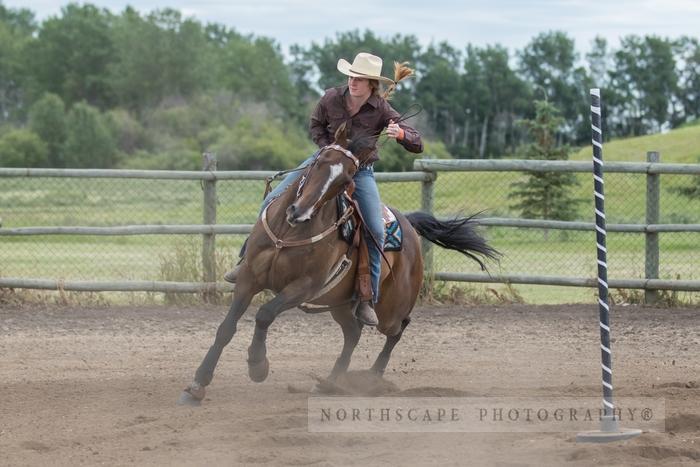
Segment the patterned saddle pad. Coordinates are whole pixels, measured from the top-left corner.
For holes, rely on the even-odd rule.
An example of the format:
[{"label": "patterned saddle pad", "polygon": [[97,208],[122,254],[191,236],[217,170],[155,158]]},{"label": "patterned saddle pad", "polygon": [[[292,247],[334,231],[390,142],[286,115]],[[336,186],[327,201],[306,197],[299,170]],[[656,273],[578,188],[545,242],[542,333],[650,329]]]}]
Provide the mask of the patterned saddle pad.
[{"label": "patterned saddle pad", "polygon": [[[402,247],[402,231],[401,226],[392,210],[385,205],[382,205],[383,209],[383,219],[385,227],[385,234],[384,251],[400,251]],[[347,242],[351,244],[356,226],[356,222],[354,218],[339,228],[341,237]],[[337,200],[338,206],[338,219],[348,206],[348,202],[344,196],[338,196]]]}]

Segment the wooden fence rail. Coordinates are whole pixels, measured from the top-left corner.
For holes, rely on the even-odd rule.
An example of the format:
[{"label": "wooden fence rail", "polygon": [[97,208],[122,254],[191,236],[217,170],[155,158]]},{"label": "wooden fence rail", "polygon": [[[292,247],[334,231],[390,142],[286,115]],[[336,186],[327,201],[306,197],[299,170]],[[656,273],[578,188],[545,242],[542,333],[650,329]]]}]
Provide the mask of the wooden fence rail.
[{"label": "wooden fence rail", "polygon": [[[659,224],[660,189],[659,174],[700,175],[700,164],[659,164],[660,156],[658,152],[647,152],[647,163],[605,162],[605,172],[646,174],[647,180],[646,205],[646,224],[609,224],[605,227],[611,232],[645,233],[645,279],[609,279],[610,287],[619,288],[644,289],[646,303],[653,303],[658,299],[657,290],[700,291],[700,281],[678,280],[659,280],[659,232],[700,232],[700,224]],[[435,172],[549,172],[593,173],[593,162],[522,160],[453,160],[419,159],[414,162],[414,169]],[[446,272],[435,272],[432,268],[432,260],[428,260],[431,269],[426,268],[425,275],[436,280],[474,282],[487,282],[588,287],[597,287],[596,279],[548,276],[467,274]],[[527,228],[543,228],[557,230],[574,230],[595,231],[595,223],[525,219],[488,219],[480,219],[481,225]],[[433,194],[423,194],[428,198],[432,198]],[[428,250],[426,254],[431,257],[432,252]],[[429,186],[423,189],[433,189]]]},{"label": "wooden fence rail", "polygon": [[[202,260],[204,275],[202,282],[186,283],[155,281],[62,281],[26,278],[0,278],[0,287],[5,287],[84,291],[131,291],[201,293],[232,290],[228,284],[216,282],[214,253],[216,246],[216,234],[248,234],[252,228],[251,224],[217,224],[216,209],[217,202],[216,185],[218,180],[264,180],[276,173],[272,171],[216,171],[216,160],[206,154],[203,171],[193,171],[0,168],[0,177],[24,178],[29,177],[94,178],[171,180],[201,180],[203,185],[202,225],[131,225],[108,227],[44,227],[0,228],[0,236],[61,235],[88,235],[105,236],[174,234],[179,235],[203,235]],[[607,224],[609,232],[627,232],[645,234],[645,279],[610,279],[610,287],[644,289],[647,301],[655,301],[657,290],[700,291],[700,281],[658,280],[659,264],[658,234],[669,232],[700,232],[700,224],[659,224],[660,174],[700,174],[700,164],[659,164],[659,153],[649,153],[645,163],[605,162],[605,172],[647,174],[647,212],[645,224]],[[414,172],[374,174],[378,182],[420,182],[422,186],[421,209],[426,212],[433,212],[435,185],[439,172],[455,171],[476,172],[592,172],[592,162],[513,160],[451,160],[419,159],[414,162]],[[435,271],[430,243],[423,241],[427,284],[434,280],[589,287],[596,287],[596,279],[557,276],[469,274]],[[562,230],[595,231],[595,223],[529,219],[495,218],[480,218],[479,223],[484,226]]]},{"label": "wooden fence rail", "polygon": [[[0,277],[0,287],[78,291],[134,291],[176,293],[202,293],[206,299],[212,293],[232,290],[232,285],[217,281],[215,264],[216,234],[248,234],[252,230],[253,224],[216,224],[217,200],[216,185],[219,180],[265,180],[276,175],[276,171],[217,171],[215,158],[205,153],[203,171],[123,170],[97,169],[50,169],[0,168],[0,178],[67,178],[112,179],[181,180],[201,180],[203,189],[202,210],[202,225],[130,225],[103,227],[83,226],[39,226],[15,228],[0,228],[0,236],[77,235],[105,236],[154,235],[172,234],[177,235],[201,234],[203,239],[201,257],[203,276],[202,282],[130,281],[82,281]],[[382,183],[419,182],[430,185],[434,180],[436,174],[423,171],[395,173],[376,173],[375,178]]]}]

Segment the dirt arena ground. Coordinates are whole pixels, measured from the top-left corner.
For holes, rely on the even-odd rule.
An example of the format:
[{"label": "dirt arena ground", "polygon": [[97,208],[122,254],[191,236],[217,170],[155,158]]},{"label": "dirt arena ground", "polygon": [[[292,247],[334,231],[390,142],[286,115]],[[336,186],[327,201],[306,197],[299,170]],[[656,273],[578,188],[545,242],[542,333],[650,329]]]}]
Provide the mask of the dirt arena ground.
[{"label": "dirt arena ground", "polygon": [[[231,345],[226,349],[204,403],[199,407],[179,407],[176,402],[210,344],[227,308],[117,307],[0,306],[0,464],[5,465],[357,465],[688,465],[700,463],[700,309],[613,308],[613,359],[616,396],[648,396],[666,399],[666,432],[648,432],[633,440],[605,445],[577,444],[572,433],[312,433],[307,430],[307,392],[293,392],[289,388],[311,388],[314,382],[309,374],[327,375],[342,345],[341,331],[328,315],[306,315],[296,310],[284,313],[271,329],[268,341],[271,375],[263,384],[248,381],[245,350],[252,336],[254,309],[247,312]],[[385,378],[404,393],[427,396],[575,396],[600,394],[597,309],[594,305],[551,306],[425,307],[415,309],[413,321],[396,349]],[[373,330],[364,334],[355,354],[352,370],[368,368],[384,340]]]}]

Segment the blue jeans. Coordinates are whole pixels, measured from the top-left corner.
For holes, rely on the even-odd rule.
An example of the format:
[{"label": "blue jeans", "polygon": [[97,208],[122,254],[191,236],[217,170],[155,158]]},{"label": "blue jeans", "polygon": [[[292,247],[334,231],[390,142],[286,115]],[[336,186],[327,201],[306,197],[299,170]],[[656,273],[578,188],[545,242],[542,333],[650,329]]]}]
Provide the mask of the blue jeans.
[{"label": "blue jeans", "polygon": [[[382,210],[380,196],[374,176],[373,166],[360,168],[354,176],[355,190],[352,197],[358,202],[368,229],[380,245],[384,245],[384,225],[382,217]],[[379,300],[379,284],[381,272],[381,253],[371,238],[365,233],[365,238],[368,247],[371,282],[374,304]],[[263,202],[260,214],[270,202],[301,176],[302,171],[290,173],[270,192]],[[318,152],[317,152],[299,165],[301,166],[314,160]]]},{"label": "blue jeans", "polygon": [[[273,199],[279,196],[286,188],[297,180],[301,176],[304,171],[300,170],[287,174],[283,179],[266,197],[263,202],[259,212],[259,216],[261,215],[263,210],[271,203]],[[297,168],[301,167],[313,161],[321,150],[319,150],[300,164]]]},{"label": "blue jeans", "polygon": [[[384,223],[382,217],[382,207],[378,188],[375,180],[373,166],[360,168],[353,177],[355,184],[355,189],[353,197],[358,203],[368,230],[382,248],[384,244]],[[379,298],[379,284],[381,272],[381,253],[379,249],[372,239],[365,232],[365,238],[368,247],[372,290],[373,294],[373,302],[376,303]]]}]

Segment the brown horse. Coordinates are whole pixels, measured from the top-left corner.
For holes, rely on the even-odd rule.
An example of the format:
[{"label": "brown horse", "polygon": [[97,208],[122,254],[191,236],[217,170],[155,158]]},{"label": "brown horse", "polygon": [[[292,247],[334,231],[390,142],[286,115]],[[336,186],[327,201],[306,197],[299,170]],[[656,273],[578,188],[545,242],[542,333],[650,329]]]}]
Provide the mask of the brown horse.
[{"label": "brown horse", "polygon": [[[210,384],[215,367],[224,348],[233,338],[239,320],[256,294],[265,289],[273,290],[275,297],[260,307],[256,315],[254,336],[248,351],[249,377],[258,383],[266,379],[269,369],[266,347],[267,330],[281,312],[296,307],[309,311],[315,306],[325,306],[342,329],[344,338],[343,348],[329,376],[332,381],[347,370],[353,351],[360,338],[362,327],[353,314],[357,301],[353,300],[358,256],[357,248],[352,250],[349,272],[330,288],[324,285],[348,251],[348,245],[337,233],[338,226],[350,212],[339,218],[335,198],[349,187],[362,158],[367,155],[373,142],[371,137],[348,141],[342,126],[335,136],[335,144],[322,149],[315,161],[298,180],[269,205],[255,225],[249,238],[246,256],[235,286],[233,302],[227,315],[217,331],[215,340],[195,374],[194,381],[182,392],[181,403],[197,404],[204,398],[206,386]],[[484,269],[484,264],[473,252],[494,260],[498,255],[475,230],[471,218],[440,221],[428,214],[419,212],[406,215],[395,213],[403,231],[403,251],[387,252],[382,266],[380,299],[375,307],[379,322],[377,329],[386,336],[385,345],[371,368],[375,373],[383,375],[393,350],[410,320],[410,315],[422,286],[423,265],[419,235],[443,247],[460,251],[478,262]]]}]

